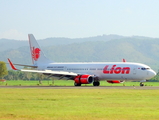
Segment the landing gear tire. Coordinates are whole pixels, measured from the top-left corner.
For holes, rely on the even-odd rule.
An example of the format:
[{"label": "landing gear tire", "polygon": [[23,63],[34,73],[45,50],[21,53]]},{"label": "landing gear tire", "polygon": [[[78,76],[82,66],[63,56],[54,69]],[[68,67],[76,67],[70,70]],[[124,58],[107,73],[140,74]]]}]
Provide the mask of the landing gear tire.
[{"label": "landing gear tire", "polygon": [[94,82],[93,81],[93,86],[99,86],[100,84],[100,82],[98,81]]},{"label": "landing gear tire", "polygon": [[141,81],[140,86],[144,86],[144,82],[143,84]]},{"label": "landing gear tire", "polygon": [[80,83],[76,83],[75,81],[74,86],[81,86],[81,84]]}]

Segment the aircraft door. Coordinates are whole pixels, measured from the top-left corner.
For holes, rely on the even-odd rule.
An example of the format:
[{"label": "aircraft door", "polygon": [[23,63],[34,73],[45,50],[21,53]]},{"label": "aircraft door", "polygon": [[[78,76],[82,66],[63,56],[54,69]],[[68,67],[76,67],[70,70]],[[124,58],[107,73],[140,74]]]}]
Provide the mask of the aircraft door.
[{"label": "aircraft door", "polygon": [[137,70],[137,66],[134,66],[133,69],[133,75],[136,75]]}]

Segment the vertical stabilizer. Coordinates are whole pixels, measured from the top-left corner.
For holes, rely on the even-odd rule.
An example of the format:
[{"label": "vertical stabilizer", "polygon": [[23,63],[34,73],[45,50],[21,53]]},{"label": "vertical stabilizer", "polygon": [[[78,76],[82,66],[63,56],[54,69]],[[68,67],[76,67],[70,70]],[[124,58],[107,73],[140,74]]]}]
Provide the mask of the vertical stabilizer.
[{"label": "vertical stabilizer", "polygon": [[29,41],[31,54],[33,64],[38,66],[42,64],[51,63],[52,61],[47,58],[46,58],[39,45],[33,35],[34,34],[28,34]]}]

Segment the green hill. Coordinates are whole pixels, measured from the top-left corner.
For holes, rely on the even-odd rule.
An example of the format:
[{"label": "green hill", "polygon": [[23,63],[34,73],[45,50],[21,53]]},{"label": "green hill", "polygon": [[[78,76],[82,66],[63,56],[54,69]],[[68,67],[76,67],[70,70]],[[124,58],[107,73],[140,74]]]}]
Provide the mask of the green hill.
[{"label": "green hill", "polygon": [[[159,67],[159,39],[150,38],[144,37],[139,37],[135,36],[133,37],[129,37],[117,36],[111,39],[105,39],[109,37],[103,36],[98,36],[96,37],[76,39],[71,39],[72,43],[69,39],[65,39],[65,41],[62,45],[62,40],[61,40],[57,38],[58,42],[55,43],[57,44],[51,44],[54,42],[48,42],[51,40],[39,40],[42,42],[38,43],[42,46],[42,48],[47,57],[54,61],[59,62],[101,62],[120,61],[124,58],[129,62],[138,62],[146,64],[150,66],[157,71]],[[0,60],[5,62],[7,58],[10,58],[14,63],[31,64],[31,60],[29,48],[29,45],[25,43],[26,44],[16,48],[12,47],[4,50],[1,49],[0,54]],[[7,46],[7,44],[3,44],[3,46]],[[43,42],[46,44],[41,44]]]}]

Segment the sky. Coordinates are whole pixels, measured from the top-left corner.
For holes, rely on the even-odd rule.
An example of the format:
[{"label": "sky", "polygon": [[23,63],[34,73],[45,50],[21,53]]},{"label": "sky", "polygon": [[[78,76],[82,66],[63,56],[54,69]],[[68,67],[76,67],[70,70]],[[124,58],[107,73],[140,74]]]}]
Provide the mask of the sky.
[{"label": "sky", "polygon": [[148,37],[159,38],[159,0],[0,0],[0,39],[3,38],[21,40],[26,40],[28,39],[27,35],[31,33],[38,39],[43,39],[51,37],[57,37],[78,38],[91,37],[93,36],[115,34],[125,36],[144,36]]}]

